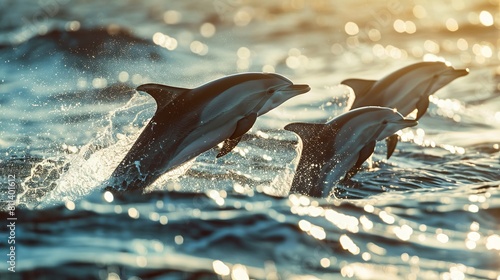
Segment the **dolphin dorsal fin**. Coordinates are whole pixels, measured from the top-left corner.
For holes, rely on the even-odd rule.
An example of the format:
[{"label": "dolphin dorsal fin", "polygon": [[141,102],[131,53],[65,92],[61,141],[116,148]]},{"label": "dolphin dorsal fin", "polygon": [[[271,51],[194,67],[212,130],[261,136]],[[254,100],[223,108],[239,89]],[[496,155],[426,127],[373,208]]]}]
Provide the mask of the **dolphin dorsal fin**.
[{"label": "dolphin dorsal fin", "polygon": [[308,142],[311,139],[317,137],[327,126],[327,124],[323,124],[303,123],[292,123],[285,126],[284,129],[295,133],[300,136],[304,144]]},{"label": "dolphin dorsal fin", "polygon": [[155,100],[157,104],[157,108],[162,108],[177,98],[181,94],[189,90],[190,89],[169,86],[165,85],[157,84],[149,83],[151,84],[144,84],[137,87],[136,91],[143,91],[147,93],[152,96]]},{"label": "dolphin dorsal fin", "polygon": [[354,92],[356,97],[361,97],[365,95],[372,87],[377,81],[375,80],[355,79],[348,79],[343,81],[340,83],[348,86],[352,88]]}]

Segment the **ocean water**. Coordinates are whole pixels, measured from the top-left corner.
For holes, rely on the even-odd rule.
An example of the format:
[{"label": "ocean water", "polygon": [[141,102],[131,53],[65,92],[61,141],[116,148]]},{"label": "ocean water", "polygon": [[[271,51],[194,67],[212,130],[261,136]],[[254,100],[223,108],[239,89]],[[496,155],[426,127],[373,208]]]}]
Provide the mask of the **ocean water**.
[{"label": "ocean water", "polygon": [[[296,0],[267,1],[223,0],[185,1],[85,1],[81,0],[13,1],[0,1],[0,170],[1,186],[0,239],[1,279],[470,279],[500,279],[500,9],[497,1],[364,1],[302,1]],[[143,83],[152,82],[191,88],[225,75],[249,71],[279,72],[297,83],[309,83],[311,92],[292,99],[262,117],[231,154],[216,160],[217,149],[212,149],[178,169],[164,175],[141,195],[129,194],[114,196],[101,193],[102,182],[108,178],[154,113],[156,105],[151,97],[133,89]],[[470,72],[432,95],[429,110],[416,127],[399,132],[402,140],[390,160],[385,159],[385,143],[378,143],[371,167],[367,164],[349,183],[334,186],[335,196],[322,199],[287,194],[301,152],[296,135],[281,128],[295,121],[324,122],[344,112],[351,90],[338,84],[346,78],[378,79],[399,68],[423,60],[447,60],[456,68],[468,68]]]}]

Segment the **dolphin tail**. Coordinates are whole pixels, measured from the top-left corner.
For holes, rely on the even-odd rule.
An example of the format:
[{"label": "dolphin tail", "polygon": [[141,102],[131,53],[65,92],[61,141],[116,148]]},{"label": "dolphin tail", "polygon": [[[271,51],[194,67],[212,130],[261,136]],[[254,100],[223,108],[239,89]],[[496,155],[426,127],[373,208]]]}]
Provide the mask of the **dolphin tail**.
[{"label": "dolphin tail", "polygon": [[398,142],[398,136],[397,134],[393,134],[393,135],[386,138],[387,150],[387,159],[389,159],[392,155],[395,150],[396,147]]},{"label": "dolphin tail", "polygon": [[151,84],[143,84],[136,88],[137,91],[142,91],[147,93],[152,96],[155,100],[157,104],[157,108],[162,108],[177,98],[181,94],[190,90],[190,89],[176,87],[166,86],[168,85],[155,84],[149,83]]}]

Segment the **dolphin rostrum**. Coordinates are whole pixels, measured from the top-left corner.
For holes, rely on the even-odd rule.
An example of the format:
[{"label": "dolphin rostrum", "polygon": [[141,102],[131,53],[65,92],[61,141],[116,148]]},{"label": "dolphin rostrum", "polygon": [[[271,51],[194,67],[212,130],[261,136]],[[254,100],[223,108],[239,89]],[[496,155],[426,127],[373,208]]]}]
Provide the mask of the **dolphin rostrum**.
[{"label": "dolphin rostrum", "polygon": [[240,139],[253,125],[257,117],[268,112],[294,96],[310,91],[309,85],[295,85],[289,80],[281,75],[270,73],[244,73],[224,77],[210,82],[193,89],[182,88],[156,84],[146,84],[139,86],[136,90],[146,92],[154,98],[157,104],[157,108],[155,113],[127,154],[112,174],[108,183],[115,190],[126,190],[142,188],[150,184],[163,174],[179,166],[224,141],[223,147],[218,156],[222,156],[229,152],[236,146]]},{"label": "dolphin rostrum", "polygon": [[325,124],[299,123],[288,124],[285,129],[297,133],[302,143],[302,154],[293,181],[290,192],[304,194],[317,197],[325,197],[329,195],[333,186],[342,180],[346,180],[355,175],[362,163],[373,153],[376,141],[383,139],[403,128],[414,126],[418,123],[416,120],[406,119],[395,110],[391,108],[370,106],[352,110],[337,117]]},{"label": "dolphin rostrum", "polygon": [[[442,62],[420,62],[402,68],[394,72],[379,80],[348,79],[340,82],[352,88],[355,95],[354,101],[350,109],[360,108],[366,106],[380,106],[394,108],[405,117],[416,109],[418,110],[416,120],[418,120],[424,115],[428,108],[429,104],[429,96],[452,81],[469,73],[468,69],[455,69],[447,64]],[[397,135],[391,135],[387,140],[387,159],[391,156],[397,144]]]}]

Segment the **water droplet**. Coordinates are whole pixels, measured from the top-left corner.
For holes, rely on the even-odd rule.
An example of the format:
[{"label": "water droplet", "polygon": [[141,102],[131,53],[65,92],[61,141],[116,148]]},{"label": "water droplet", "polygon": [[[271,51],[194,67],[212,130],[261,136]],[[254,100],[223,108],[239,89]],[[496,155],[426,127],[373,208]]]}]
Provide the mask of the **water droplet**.
[{"label": "water droplet", "polygon": [[425,8],[424,7],[420,5],[415,5],[417,6],[414,6],[412,11],[415,17],[419,19],[421,19],[427,16],[427,12]]},{"label": "water droplet", "polygon": [[215,273],[222,276],[226,276],[230,274],[230,270],[228,266],[223,263],[222,261],[218,260],[217,260],[212,263],[213,269]]},{"label": "water droplet", "polygon": [[357,24],[353,22],[347,22],[345,25],[345,32],[349,35],[353,36],[358,34],[359,32],[359,28]]},{"label": "water droplet", "polygon": [[69,200],[65,202],[65,205],[68,210],[73,211],[76,207],[74,202]]},{"label": "water droplet", "polygon": [[174,10],[170,10],[165,12],[163,18],[165,23],[170,24],[175,24],[179,23],[182,17],[182,14],[179,12]]},{"label": "water droplet", "polygon": [[235,14],[233,19],[235,24],[238,26],[245,26],[249,24],[253,17],[249,10],[247,9],[241,9]]},{"label": "water droplet", "polygon": [[399,19],[398,19],[394,21],[393,26],[394,30],[399,33],[404,33],[406,30],[405,22],[403,20]]},{"label": "water droplet", "polygon": [[322,258],[320,261],[321,266],[324,268],[326,268],[330,266],[331,264],[330,260],[327,258]]},{"label": "water droplet", "polygon": [[249,280],[249,276],[246,267],[240,264],[235,264],[232,269],[231,278],[234,280]]},{"label": "water droplet", "polygon": [[123,83],[127,82],[129,78],[129,74],[125,71],[121,71],[118,76],[119,81]]},{"label": "water droplet", "polygon": [[445,234],[444,233],[441,233],[437,234],[436,238],[439,242],[443,243],[447,243],[449,241],[449,237]]},{"label": "water droplet", "polygon": [[139,267],[146,267],[147,265],[147,259],[143,256],[139,256],[136,258],[136,262]]},{"label": "water droplet", "polygon": [[494,24],[494,20],[492,15],[490,12],[486,11],[481,11],[481,13],[479,15],[479,19],[480,23],[484,25],[485,26],[491,26]]},{"label": "water droplet", "polygon": [[136,219],[138,219],[140,215],[138,211],[136,210],[138,209],[136,209],[132,207],[133,208],[129,208],[128,210],[128,214],[131,218]]},{"label": "water droplet", "polygon": [[458,23],[455,19],[451,18],[450,18],[446,20],[446,27],[449,31],[454,32],[458,30],[459,29],[458,24]]},{"label": "water droplet", "polygon": [[202,36],[207,38],[211,37],[215,34],[216,30],[216,28],[212,23],[206,22],[207,23],[203,23],[200,28],[200,32]]},{"label": "water droplet", "polygon": [[179,235],[178,235],[176,237],[175,235],[174,241],[177,245],[181,245],[184,243],[184,239],[183,236]]},{"label": "water droplet", "polygon": [[249,59],[251,54],[250,50],[246,47],[240,47],[237,51],[237,56],[241,59]]},{"label": "water droplet", "polygon": [[106,191],[103,196],[106,202],[107,201],[109,203],[111,203],[114,199],[114,197],[112,193],[108,191]]}]

